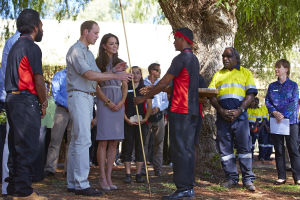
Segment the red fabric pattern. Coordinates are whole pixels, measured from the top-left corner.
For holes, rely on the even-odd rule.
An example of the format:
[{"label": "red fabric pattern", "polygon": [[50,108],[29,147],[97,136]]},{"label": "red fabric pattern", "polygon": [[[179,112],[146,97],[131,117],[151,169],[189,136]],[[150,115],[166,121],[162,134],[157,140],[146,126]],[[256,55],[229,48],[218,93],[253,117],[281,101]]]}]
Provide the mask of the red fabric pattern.
[{"label": "red fabric pattern", "polygon": [[188,114],[188,100],[189,80],[189,76],[188,72],[186,68],[183,68],[179,75],[177,75],[179,76],[174,78],[173,94],[170,111],[173,112],[177,113]]},{"label": "red fabric pattern", "polygon": [[200,105],[200,115],[202,119],[203,117],[203,104],[202,103],[198,104]]},{"label": "red fabric pattern", "polygon": [[24,90],[28,90],[31,93],[37,95],[37,93],[35,87],[34,80],[34,76],[28,59],[25,55],[21,60],[19,64],[19,71],[18,69],[19,77],[19,89],[20,91]]}]

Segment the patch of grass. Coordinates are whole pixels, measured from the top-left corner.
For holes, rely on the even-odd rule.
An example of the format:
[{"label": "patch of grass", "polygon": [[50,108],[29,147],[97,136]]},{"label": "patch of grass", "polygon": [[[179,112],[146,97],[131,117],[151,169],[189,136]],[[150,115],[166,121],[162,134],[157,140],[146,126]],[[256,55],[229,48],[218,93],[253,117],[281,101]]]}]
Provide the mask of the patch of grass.
[{"label": "patch of grass", "polygon": [[268,190],[271,190],[273,191],[277,188],[274,188],[274,186],[263,184],[258,184],[257,187]]},{"label": "patch of grass", "polygon": [[261,188],[268,190],[275,191],[290,192],[299,192],[300,190],[298,189],[300,189],[298,185],[281,185],[277,186],[275,185],[271,185],[259,184],[258,187]]},{"label": "patch of grass", "polygon": [[298,185],[282,185],[278,186],[275,186],[273,187],[281,191],[288,192],[288,191],[291,192],[291,191],[295,192],[299,192],[299,188],[300,189]]},{"label": "patch of grass", "polygon": [[217,185],[219,186],[209,186],[206,188],[212,191],[218,191],[216,192],[224,191],[228,191],[228,188],[224,187]]},{"label": "patch of grass", "polygon": [[170,189],[171,190],[176,190],[176,187],[174,183],[162,183],[161,185],[166,188]]},{"label": "patch of grass", "polygon": [[57,185],[66,185],[66,181],[65,180],[53,179],[51,181],[52,184]]},{"label": "patch of grass", "polygon": [[135,190],[144,191],[148,190],[148,185],[135,185],[134,188]]},{"label": "patch of grass", "polygon": [[169,193],[174,192],[174,190],[169,188],[163,187],[151,187],[151,192],[154,193],[159,193],[157,194],[164,193]]}]

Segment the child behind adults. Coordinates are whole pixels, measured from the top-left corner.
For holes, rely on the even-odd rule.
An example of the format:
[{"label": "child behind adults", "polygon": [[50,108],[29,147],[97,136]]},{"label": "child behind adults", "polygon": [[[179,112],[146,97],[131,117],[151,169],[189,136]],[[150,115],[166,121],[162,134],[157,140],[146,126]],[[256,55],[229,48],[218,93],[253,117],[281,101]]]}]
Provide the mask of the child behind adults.
[{"label": "child behind adults", "polygon": [[[128,83],[128,92],[127,97],[125,103],[125,110],[124,121],[125,119],[124,128],[124,140],[122,144],[122,155],[126,173],[125,178],[122,180],[126,183],[131,183],[131,165],[133,148],[135,148],[136,174],[136,183],[142,183],[146,181],[142,178],[141,171],[142,167],[144,163],[143,160],[143,156],[142,147],[137,119],[136,107],[133,102],[133,98],[134,98],[132,82]],[[151,114],[152,106],[152,99],[148,99],[142,104],[138,104],[138,110],[140,117],[141,128],[143,139],[143,143],[145,139],[148,131],[148,127],[146,123]],[[136,93],[136,96],[141,96],[139,90],[144,86],[144,82],[142,78],[142,72],[140,68],[135,65],[132,69],[134,85],[134,89]],[[145,103],[147,110],[145,113]]]}]

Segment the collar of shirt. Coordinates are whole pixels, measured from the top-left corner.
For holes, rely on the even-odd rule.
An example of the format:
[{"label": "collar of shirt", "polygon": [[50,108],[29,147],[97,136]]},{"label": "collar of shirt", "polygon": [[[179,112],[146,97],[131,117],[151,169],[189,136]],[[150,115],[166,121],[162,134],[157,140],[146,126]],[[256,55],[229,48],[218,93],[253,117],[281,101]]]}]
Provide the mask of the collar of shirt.
[{"label": "collar of shirt", "polygon": [[[238,63],[237,65],[233,67],[233,69],[236,68],[234,69],[240,70],[240,65]],[[224,66],[223,69],[226,69]]]},{"label": "collar of shirt", "polygon": [[156,85],[159,81],[159,79],[158,79],[152,84],[153,83],[149,80],[149,76],[144,79],[145,85]]},{"label": "collar of shirt", "polygon": [[181,51],[182,52],[187,51],[191,51],[192,53],[192,49],[190,48],[186,48]]},{"label": "collar of shirt", "polygon": [[78,40],[77,42],[79,46],[83,49],[88,50],[89,49],[82,41]]},{"label": "collar of shirt", "polygon": [[31,35],[27,34],[22,34],[21,33],[20,38],[26,38],[31,40],[32,41],[33,41],[33,37],[32,39]]},{"label": "collar of shirt", "polygon": [[276,82],[276,83],[280,85],[283,85],[289,82],[290,80],[288,76],[286,80],[286,81],[282,83],[281,84],[278,78]]}]

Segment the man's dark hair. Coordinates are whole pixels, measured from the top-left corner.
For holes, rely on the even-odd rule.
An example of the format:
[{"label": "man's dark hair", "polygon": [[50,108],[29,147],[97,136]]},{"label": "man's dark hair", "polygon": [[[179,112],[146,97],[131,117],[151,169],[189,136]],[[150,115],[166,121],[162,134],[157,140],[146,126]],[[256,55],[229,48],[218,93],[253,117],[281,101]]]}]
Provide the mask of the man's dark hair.
[{"label": "man's dark hair", "polygon": [[150,75],[150,71],[154,69],[155,69],[156,66],[160,66],[161,65],[157,63],[153,63],[149,65],[148,70],[148,71]]},{"label": "man's dark hair", "polygon": [[240,56],[237,50],[233,47],[227,47],[226,50],[228,48],[229,50],[230,48],[233,53],[237,61],[237,64],[240,65]]},{"label": "man's dark hair", "polygon": [[39,26],[41,22],[40,17],[38,12],[32,9],[24,9],[19,15],[17,19],[17,30],[22,34],[31,34],[34,30],[35,27],[39,27]]},{"label": "man's dark hair", "polygon": [[89,31],[92,29],[94,24],[98,25],[95,21],[89,20],[90,21],[86,21],[81,24],[80,31],[81,35],[83,35],[85,29],[87,29]]}]

